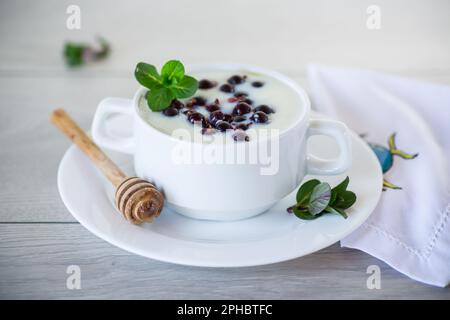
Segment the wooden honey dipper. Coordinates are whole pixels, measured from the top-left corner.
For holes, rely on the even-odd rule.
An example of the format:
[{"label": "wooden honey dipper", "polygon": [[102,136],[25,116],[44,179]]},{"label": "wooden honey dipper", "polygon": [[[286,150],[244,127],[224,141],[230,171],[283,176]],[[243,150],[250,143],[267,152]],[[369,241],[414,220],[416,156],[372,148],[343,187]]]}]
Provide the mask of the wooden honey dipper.
[{"label": "wooden honey dipper", "polygon": [[161,213],[164,203],[164,197],[152,184],[138,177],[127,177],[119,168],[86,134],[63,109],[57,109],[52,112],[51,121],[54,124],[76,144],[93,162],[96,166],[108,179],[116,188],[115,199],[115,205],[128,221],[134,224],[140,224],[144,222],[150,222]]}]

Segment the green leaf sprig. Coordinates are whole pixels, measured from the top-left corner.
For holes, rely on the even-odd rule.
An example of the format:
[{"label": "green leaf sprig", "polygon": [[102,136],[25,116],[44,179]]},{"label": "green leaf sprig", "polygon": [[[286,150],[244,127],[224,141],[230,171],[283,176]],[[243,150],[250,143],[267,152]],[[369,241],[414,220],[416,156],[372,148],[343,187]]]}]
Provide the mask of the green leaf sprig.
[{"label": "green leaf sprig", "polygon": [[164,64],[161,70],[161,74],[159,74],[155,66],[142,62],[138,63],[135,69],[135,78],[140,84],[150,90],[146,97],[149,108],[153,111],[161,111],[168,107],[174,99],[181,99],[190,97],[195,94],[198,88],[198,81],[194,78],[185,74],[185,70],[183,64],[177,60],[170,60]]},{"label": "green leaf sprig", "polygon": [[63,55],[67,65],[70,67],[78,67],[88,63],[101,60],[107,58],[111,50],[109,43],[102,37],[97,38],[98,45],[96,46],[82,43],[72,42],[66,42],[64,45]]},{"label": "green leaf sprig", "polygon": [[299,189],[296,196],[296,204],[288,208],[288,212],[292,212],[299,218],[305,220],[313,220],[325,214],[330,213],[338,214],[345,218],[348,217],[344,210],[348,209],[355,203],[357,198],[355,193],[347,189],[349,182],[349,177],[345,177],[347,178],[335,187],[331,188],[329,184],[325,182],[321,182],[316,179],[310,180],[304,183]]}]

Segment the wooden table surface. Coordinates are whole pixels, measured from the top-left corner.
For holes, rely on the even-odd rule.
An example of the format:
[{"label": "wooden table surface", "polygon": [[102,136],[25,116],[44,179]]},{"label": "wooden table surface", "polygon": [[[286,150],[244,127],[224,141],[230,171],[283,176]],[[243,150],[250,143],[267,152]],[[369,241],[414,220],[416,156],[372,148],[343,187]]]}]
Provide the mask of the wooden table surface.
[{"label": "wooden table surface", "polygon": [[[374,1],[358,0],[328,1],[241,1],[237,0],[227,1],[60,1],[2,0],[0,7],[0,298],[52,298],[161,299],[172,298],[202,299],[233,298],[293,299],[316,298],[383,299],[398,298],[450,299],[450,288],[436,288],[416,282],[397,272],[384,263],[360,251],[342,248],[337,244],[303,258],[266,266],[233,269],[185,267],[151,260],[128,253],[98,238],[82,227],[71,215],[62,203],[57,190],[56,177],[58,164],[69,143],[48,121],[50,110],[63,106],[88,130],[99,100],[107,96],[130,97],[138,87],[132,73],[135,63],[142,60],[159,65],[167,59],[176,57],[186,64],[203,62],[228,61],[257,64],[284,72],[306,87],[305,66],[311,62],[373,69],[441,83],[450,84],[450,2],[446,0],[420,1],[403,1],[380,0],[375,2],[381,10],[381,30],[369,30],[366,25],[367,16],[366,9]],[[66,69],[61,57],[62,46],[65,39],[91,41],[98,33],[112,42],[113,52],[107,61],[75,70]],[[66,8],[72,4],[80,5],[81,13],[81,30],[66,29]],[[69,290],[66,286],[68,265],[78,265],[81,269],[81,290]],[[370,264],[381,267],[381,289],[368,290],[366,269]]]}]

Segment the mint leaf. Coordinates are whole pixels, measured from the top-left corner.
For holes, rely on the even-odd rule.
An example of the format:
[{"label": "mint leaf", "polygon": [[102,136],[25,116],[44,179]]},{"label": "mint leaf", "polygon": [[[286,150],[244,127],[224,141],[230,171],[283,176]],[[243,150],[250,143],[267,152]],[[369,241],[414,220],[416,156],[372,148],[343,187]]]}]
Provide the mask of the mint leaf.
[{"label": "mint leaf", "polygon": [[176,60],[171,60],[167,62],[166,62],[162,68],[161,73],[162,77],[166,80],[168,80],[169,85],[175,79],[177,82],[184,78],[185,72],[185,70],[183,65],[180,61]]},{"label": "mint leaf", "polygon": [[312,179],[304,183],[299,189],[296,195],[296,200],[298,204],[302,204],[307,202],[309,199],[314,187],[321,183],[320,182],[320,181],[316,179]]},{"label": "mint leaf", "polygon": [[288,212],[293,212],[297,218],[305,220],[313,220],[327,213],[333,213],[338,214],[347,219],[347,215],[344,210],[352,206],[356,201],[357,197],[355,193],[345,189],[347,189],[349,182],[349,177],[347,177],[342,182],[332,189],[328,183],[321,182],[316,179],[310,180],[302,184],[296,195],[297,204],[294,205],[288,208]]},{"label": "mint leaf", "polygon": [[192,77],[185,75],[185,70],[183,65],[180,61],[174,60],[170,60],[163,65],[160,76],[155,66],[142,62],[138,63],[135,69],[135,78],[141,85],[150,89],[146,97],[148,105],[152,111],[161,111],[168,107],[173,99],[180,98],[178,99],[188,98],[195,94],[198,88],[198,81]]},{"label": "mint leaf", "polygon": [[332,189],[331,192],[331,196],[329,204],[329,206],[333,206],[337,199],[338,193],[336,190]]},{"label": "mint leaf", "polygon": [[349,183],[349,177],[347,176],[340,184],[333,188],[333,190],[339,194],[340,193],[346,191],[347,188]]},{"label": "mint leaf", "polygon": [[348,216],[347,215],[343,210],[336,208],[330,207],[332,206],[326,206],[328,207],[324,210],[328,213],[333,213],[338,214],[345,218],[346,220]]},{"label": "mint leaf", "polygon": [[310,197],[309,204],[309,212],[314,215],[316,215],[323,211],[328,205],[331,198],[331,188],[329,184],[327,183],[321,183],[317,185],[316,185],[313,190]]},{"label": "mint leaf", "polygon": [[92,62],[100,60],[106,58],[109,54],[111,49],[109,45],[106,40],[102,38],[97,38],[98,44],[99,45],[95,46],[88,44],[73,42],[66,42],[64,45],[64,50],[63,55],[65,59],[66,63],[69,67],[76,67]]},{"label": "mint leaf", "polygon": [[72,67],[74,66],[78,66],[83,64],[83,52],[86,46],[72,43],[66,43],[64,47],[64,54],[66,61],[67,64]]},{"label": "mint leaf", "polygon": [[174,94],[169,90],[163,86],[159,85],[160,86],[156,86],[151,89],[147,96],[147,101],[148,105],[152,111],[161,111],[168,107],[173,99],[175,98]]},{"label": "mint leaf", "polygon": [[323,214],[320,214],[314,215],[309,212],[308,209],[301,209],[297,207],[294,207],[293,210],[294,214],[299,218],[305,220],[313,220],[321,216]]},{"label": "mint leaf", "polygon": [[134,72],[136,80],[143,86],[152,89],[157,86],[161,86],[162,84],[162,79],[157,70],[155,66],[145,63],[141,62],[136,65],[135,72]]},{"label": "mint leaf", "polygon": [[346,191],[341,193],[340,193],[338,197],[338,201],[335,202],[334,206],[335,208],[346,209],[352,206],[356,201],[356,195],[354,192],[350,191]]},{"label": "mint leaf", "polygon": [[177,98],[187,98],[191,96],[196,92],[198,88],[198,84],[197,80],[192,77],[188,76],[184,76],[184,78],[180,81],[169,86],[170,89],[174,94]]}]

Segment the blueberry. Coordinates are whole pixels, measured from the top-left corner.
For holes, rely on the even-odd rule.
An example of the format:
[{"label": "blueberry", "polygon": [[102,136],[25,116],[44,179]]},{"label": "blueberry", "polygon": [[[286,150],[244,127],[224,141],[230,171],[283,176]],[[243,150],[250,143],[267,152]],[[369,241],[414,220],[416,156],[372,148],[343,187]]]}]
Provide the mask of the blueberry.
[{"label": "blueberry", "polygon": [[205,108],[207,111],[212,112],[219,110],[220,110],[220,103],[219,99],[215,99],[214,103],[207,105]]},{"label": "blueberry", "polygon": [[186,104],[186,107],[189,108],[193,108],[197,106],[204,106],[206,103],[207,102],[205,98],[199,96],[191,98]]},{"label": "blueberry", "polygon": [[256,111],[254,112],[261,111],[267,114],[275,113],[275,111],[273,109],[266,105],[261,105],[257,107],[253,110]]},{"label": "blueberry", "polygon": [[235,116],[232,121],[235,122],[241,122],[246,120],[246,117],[244,116],[238,115],[240,116]]},{"label": "blueberry", "polygon": [[233,75],[233,76],[228,79],[227,82],[232,85],[240,84],[244,82],[246,77],[246,76]]},{"label": "blueberry", "polygon": [[234,140],[238,142],[243,141],[248,141],[250,140],[249,137],[244,131],[239,129],[234,132],[232,136]]},{"label": "blueberry", "polygon": [[206,135],[211,135],[215,133],[217,131],[213,128],[209,128],[210,127],[206,128],[202,128],[201,133],[201,134]]},{"label": "blueberry", "polygon": [[260,81],[254,81],[253,83],[252,81],[252,86],[256,88],[260,88],[260,87],[264,86],[264,83]]},{"label": "blueberry", "polygon": [[216,86],[217,86],[217,82],[205,79],[201,79],[198,84],[198,88],[201,89],[205,90],[213,88]]},{"label": "blueberry", "polygon": [[232,115],[243,115],[251,112],[251,105],[245,102],[239,102],[234,108],[232,113],[234,114]]},{"label": "blueberry", "polygon": [[253,122],[258,123],[267,123],[269,120],[268,115],[261,111],[258,111],[254,113],[250,118]]},{"label": "blueberry", "polygon": [[224,84],[222,85],[221,85],[219,89],[220,89],[220,91],[227,93],[233,93],[234,91],[234,86],[233,86],[229,84]]},{"label": "blueberry", "polygon": [[202,122],[202,127],[205,128],[213,128],[212,124],[205,118],[204,119]]},{"label": "blueberry", "polygon": [[204,117],[201,113],[197,112],[192,112],[188,114],[187,119],[187,120],[193,124],[196,122],[202,122],[203,125],[204,121]]},{"label": "blueberry", "polygon": [[242,100],[238,98],[233,96],[233,97],[228,98],[227,101],[231,103],[234,103],[240,101]]},{"label": "blueberry", "polygon": [[238,123],[240,124],[236,124],[234,127],[234,129],[239,130],[244,130],[244,131],[248,129],[251,124],[252,123]]},{"label": "blueberry", "polygon": [[192,99],[188,100],[185,105],[186,108],[190,108],[190,109],[195,107],[196,105],[196,101],[193,97]]},{"label": "blueberry", "polygon": [[233,118],[233,116],[229,114],[224,114],[224,116],[223,120],[227,122],[232,122]]},{"label": "blueberry", "polygon": [[215,125],[217,121],[224,120],[224,113],[218,110],[213,112],[209,115],[209,120],[211,123],[211,124]]},{"label": "blueberry", "polygon": [[210,112],[214,112],[215,111],[220,110],[220,106],[216,104],[210,104],[206,106],[205,109]]},{"label": "blueberry", "polygon": [[237,92],[233,95],[238,98],[243,98],[248,96],[248,93],[240,91],[238,92]]},{"label": "blueberry", "polygon": [[179,112],[177,108],[173,107],[169,107],[165,109],[161,112],[166,116],[171,117],[178,115]]},{"label": "blueberry", "polygon": [[249,99],[250,98],[246,98],[240,101],[250,104],[248,105],[253,105],[253,100]]},{"label": "blueberry", "polygon": [[203,106],[206,105],[207,101],[206,99],[200,96],[195,97],[192,99],[195,99],[195,105],[199,106]]},{"label": "blueberry", "polygon": [[180,101],[176,99],[172,100],[170,107],[173,107],[179,110],[183,108],[184,108],[184,104]]},{"label": "blueberry", "polygon": [[224,132],[229,129],[232,129],[232,127],[228,122],[221,120],[220,120],[216,122],[215,127],[218,130],[222,132]]}]

